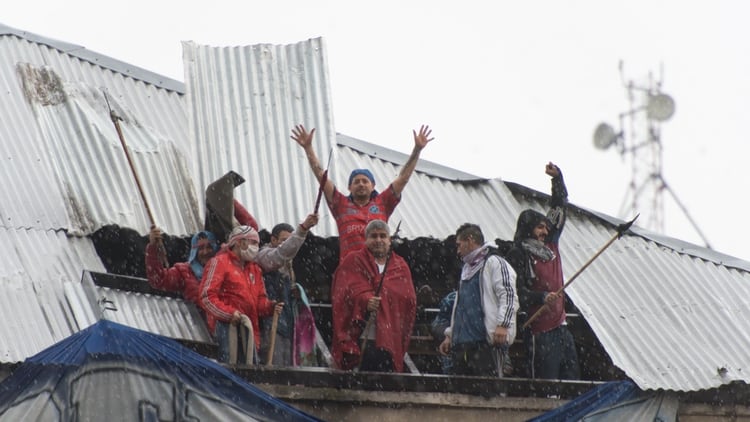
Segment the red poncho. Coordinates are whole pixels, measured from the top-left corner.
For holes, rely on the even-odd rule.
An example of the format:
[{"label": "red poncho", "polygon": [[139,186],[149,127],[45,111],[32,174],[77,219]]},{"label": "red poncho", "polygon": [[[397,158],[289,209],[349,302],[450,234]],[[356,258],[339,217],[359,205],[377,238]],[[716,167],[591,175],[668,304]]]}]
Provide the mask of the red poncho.
[{"label": "red poncho", "polygon": [[[366,321],[367,301],[374,296],[381,277],[374,257],[367,248],[350,253],[339,265],[334,275],[332,293],[333,335],[332,354],[338,368],[347,370],[351,369],[359,363],[360,351],[360,336]],[[403,358],[408,349],[416,312],[416,296],[409,268],[403,258],[393,253],[389,261],[382,287],[380,291],[381,303],[377,313],[376,326],[376,347],[386,349],[391,353],[395,371],[403,372]],[[344,354],[351,355],[344,362]]]}]

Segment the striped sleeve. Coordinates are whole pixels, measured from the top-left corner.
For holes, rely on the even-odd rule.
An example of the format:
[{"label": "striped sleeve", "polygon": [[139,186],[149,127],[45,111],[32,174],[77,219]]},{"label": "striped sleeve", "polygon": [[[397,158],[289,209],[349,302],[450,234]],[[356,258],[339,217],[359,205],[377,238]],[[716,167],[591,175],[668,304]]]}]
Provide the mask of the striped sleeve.
[{"label": "striped sleeve", "polygon": [[516,276],[515,273],[505,260],[495,255],[495,259],[489,259],[492,264],[492,270],[490,273],[493,278],[492,282],[497,299],[498,308],[497,319],[498,317],[497,325],[505,327],[509,327],[514,323],[516,304],[515,280]]},{"label": "striped sleeve", "polygon": [[204,278],[201,284],[201,303],[206,312],[212,315],[222,321],[227,321],[231,320],[233,312],[230,308],[219,300],[219,293],[222,282],[221,278],[221,273],[218,269],[218,260],[213,258],[208,261],[207,267],[204,270]]}]

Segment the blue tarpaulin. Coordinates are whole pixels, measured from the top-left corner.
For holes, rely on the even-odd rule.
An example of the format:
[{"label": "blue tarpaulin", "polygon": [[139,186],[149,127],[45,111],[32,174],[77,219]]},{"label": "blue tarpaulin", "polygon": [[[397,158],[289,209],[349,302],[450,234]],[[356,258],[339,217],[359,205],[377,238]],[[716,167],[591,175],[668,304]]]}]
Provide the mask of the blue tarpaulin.
[{"label": "blue tarpaulin", "polygon": [[319,420],[258,389],[222,366],[198,354],[167,338],[108,321],[102,320],[28,359],[0,384],[0,421],[41,420],[159,421],[165,420],[212,421],[244,420],[277,421],[315,421]]},{"label": "blue tarpaulin", "polygon": [[604,421],[658,421],[663,422],[676,421],[676,417],[678,402],[676,398],[663,392],[645,392],[641,390],[631,381],[618,381],[603,384],[594,388],[562,406],[528,421],[531,422],[556,422],[579,421],[593,422]]}]

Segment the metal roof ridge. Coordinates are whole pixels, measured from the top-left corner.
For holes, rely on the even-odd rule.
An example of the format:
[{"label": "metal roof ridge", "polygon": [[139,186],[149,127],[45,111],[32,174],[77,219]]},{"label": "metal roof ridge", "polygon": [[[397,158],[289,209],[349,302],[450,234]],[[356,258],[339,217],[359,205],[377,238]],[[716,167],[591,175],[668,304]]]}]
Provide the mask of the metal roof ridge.
[{"label": "metal roof ridge", "polygon": [[45,45],[90,63],[167,90],[174,91],[180,94],[185,94],[185,85],[184,83],[142,68],[87,49],[83,46],[62,41],[46,37],[30,32],[17,29],[0,23],[0,35],[13,35],[17,37],[31,42]]}]

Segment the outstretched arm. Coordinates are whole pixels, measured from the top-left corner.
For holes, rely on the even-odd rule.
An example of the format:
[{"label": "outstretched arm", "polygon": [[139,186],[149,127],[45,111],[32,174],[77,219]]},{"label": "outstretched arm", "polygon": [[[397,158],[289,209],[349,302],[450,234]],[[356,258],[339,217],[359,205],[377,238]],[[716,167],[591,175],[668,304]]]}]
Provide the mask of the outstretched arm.
[{"label": "outstretched arm", "polygon": [[303,222],[298,225],[293,234],[289,237],[277,247],[264,247],[259,251],[254,260],[262,269],[264,273],[280,269],[287,261],[293,260],[304,242],[309,230],[316,225],[319,219],[318,214],[309,214]]},{"label": "outstretched arm", "polygon": [[431,129],[426,125],[422,125],[418,133],[413,130],[414,140],[414,147],[410,156],[396,179],[392,182],[392,186],[396,194],[400,195],[412,174],[415,169],[421,150],[435,137],[430,137],[431,133]]},{"label": "outstretched arm", "polygon": [[[302,124],[294,126],[291,138],[297,142],[305,151],[310,167],[319,183],[322,181],[324,171],[312,146],[312,142],[315,131],[314,127],[309,133]],[[323,188],[326,199],[330,204],[333,199],[334,186],[329,177]]]},{"label": "outstretched arm", "polygon": [[551,191],[550,208],[546,216],[550,221],[552,225],[550,229],[547,241],[556,242],[558,241],[564,226],[566,219],[566,210],[568,194],[560,168],[550,161],[545,167],[545,173],[551,177]]}]

